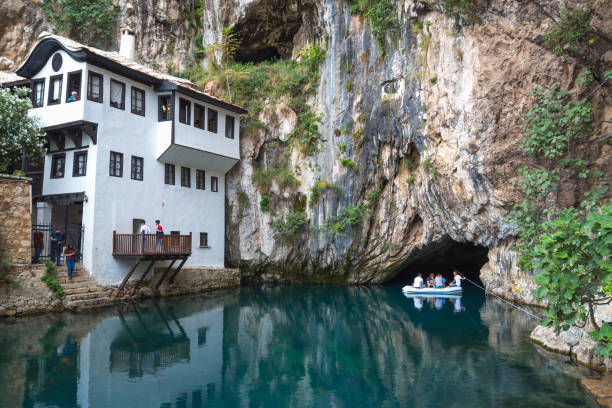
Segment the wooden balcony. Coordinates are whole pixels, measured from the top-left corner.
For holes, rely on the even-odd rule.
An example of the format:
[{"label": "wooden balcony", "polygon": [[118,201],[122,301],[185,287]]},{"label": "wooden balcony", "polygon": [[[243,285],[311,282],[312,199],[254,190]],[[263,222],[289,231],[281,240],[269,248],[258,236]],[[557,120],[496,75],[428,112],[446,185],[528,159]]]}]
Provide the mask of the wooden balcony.
[{"label": "wooden balcony", "polygon": [[192,239],[192,235],[181,235],[133,234],[117,234],[114,230],[113,235],[113,256],[118,257],[136,257],[144,259],[175,259],[179,257],[186,257],[191,255]]}]

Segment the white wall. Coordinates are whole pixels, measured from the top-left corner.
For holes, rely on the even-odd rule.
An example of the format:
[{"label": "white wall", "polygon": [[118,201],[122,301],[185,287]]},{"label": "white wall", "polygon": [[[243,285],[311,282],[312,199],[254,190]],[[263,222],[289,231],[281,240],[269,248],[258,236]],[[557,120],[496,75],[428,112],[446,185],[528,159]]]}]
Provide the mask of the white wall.
[{"label": "white wall", "polygon": [[[220,155],[238,159],[240,158],[239,151],[239,127],[240,117],[236,114],[224,109],[210,105],[186,96],[177,92],[175,98],[175,143],[194,148],[211,152]],[[218,112],[218,118],[217,133],[211,132],[194,127],[194,120],[195,102],[204,107],[206,112],[205,117],[205,128],[207,129],[208,117],[208,109],[211,108]],[[190,121],[189,125],[179,122],[179,98],[185,99],[191,102]],[[227,114],[234,117],[234,139],[225,137],[225,123]]]}]

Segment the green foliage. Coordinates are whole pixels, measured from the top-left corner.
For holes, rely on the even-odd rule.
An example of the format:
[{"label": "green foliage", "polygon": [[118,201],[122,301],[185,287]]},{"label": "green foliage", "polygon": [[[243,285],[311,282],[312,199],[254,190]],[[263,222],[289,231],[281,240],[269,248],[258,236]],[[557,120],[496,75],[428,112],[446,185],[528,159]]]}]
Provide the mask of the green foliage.
[{"label": "green foliage", "polygon": [[351,83],[349,79],[347,78],[345,81],[345,90],[347,93],[350,92],[351,88]]},{"label": "green foliage", "polygon": [[276,181],[280,188],[293,187],[299,184],[298,180],[292,172],[287,161],[278,167],[272,166],[265,169],[255,169],[253,176],[253,180],[260,188],[267,189],[271,186],[272,182]]},{"label": "green foliage", "polygon": [[566,47],[571,55],[576,53],[579,42],[589,30],[589,21],[590,17],[588,13],[580,9],[568,8],[564,8],[561,12],[560,20],[552,26],[550,30],[543,36],[545,40],[548,48],[552,50],[557,55],[561,55]]},{"label": "green foliage", "polygon": [[300,233],[303,231],[307,220],[306,212],[292,212],[283,217],[277,219],[270,224],[274,232],[274,239],[287,242],[295,241]]},{"label": "green foliage", "polygon": [[239,207],[243,209],[249,207],[251,202],[251,201],[247,193],[243,191],[239,191],[238,196],[238,201]]},{"label": "green foliage", "polygon": [[579,139],[589,134],[593,129],[593,122],[591,118],[592,106],[586,99],[578,100],[572,100],[569,92],[560,90],[560,84],[555,84],[547,91],[536,87],[532,93],[535,98],[535,105],[528,111],[525,129],[525,135],[521,142],[523,150],[528,154],[533,156],[542,155],[546,158],[551,159],[557,158],[566,152],[569,142],[574,139]]},{"label": "green foliage", "polygon": [[301,61],[300,62],[308,68],[310,72],[318,72],[318,68],[321,63],[325,60],[327,54],[327,50],[324,42],[323,45],[315,44],[308,44],[304,46],[300,52]]},{"label": "green foliage", "polygon": [[558,187],[559,177],[557,172],[553,170],[541,169],[537,169],[533,170],[526,166],[524,166],[518,169],[518,175],[522,178],[521,187],[526,196],[532,198],[546,197],[551,191],[556,191]]},{"label": "green foliage", "polygon": [[397,8],[395,4],[392,0],[348,0],[351,14],[359,14],[369,22],[373,33],[377,41],[380,48],[383,49],[386,35],[388,35],[392,38],[396,37],[399,33],[399,23],[397,17]]},{"label": "green foliage", "polygon": [[263,194],[260,201],[260,207],[262,211],[267,212],[270,210],[270,198],[271,198],[269,194]]},{"label": "green foliage", "polygon": [[328,190],[333,190],[338,193],[342,192],[341,191],[339,186],[330,182],[326,180],[317,180],[312,187],[309,201],[309,205],[312,207],[318,200],[321,194]]},{"label": "green foliage", "polygon": [[430,77],[429,80],[430,84],[436,84],[438,80],[438,77],[436,76],[432,76],[434,77]]},{"label": "green foliage", "polygon": [[570,168],[576,171],[577,177],[582,180],[587,179],[589,175],[589,170],[587,170],[588,162],[585,160],[578,158],[565,158],[560,161],[561,166]]},{"label": "green foliage", "polygon": [[52,24],[60,31],[68,33],[71,38],[75,38],[82,42],[89,43],[109,43],[112,37],[112,32],[115,21],[119,14],[120,7],[111,0],[43,0],[38,2],[39,7],[43,10],[48,21]]},{"label": "green foliage", "polygon": [[28,111],[32,106],[31,102],[28,96],[30,91],[28,88],[17,88],[12,91],[6,88],[0,88],[0,164],[7,164],[21,159],[23,153],[32,158],[41,157],[44,153],[44,149],[41,137],[45,135],[40,126],[39,121],[26,115]]},{"label": "green foliage", "polygon": [[346,149],[346,144],[345,142],[341,142],[338,144],[338,148],[341,154],[345,153]]},{"label": "green foliage", "polygon": [[375,189],[366,195],[366,200],[352,207],[346,207],[341,209],[339,214],[327,219],[320,228],[320,231],[330,236],[334,239],[339,236],[346,235],[346,230],[355,226],[361,222],[366,216],[369,216],[373,207],[374,201],[381,191],[379,189]]},{"label": "green foliage", "polygon": [[412,184],[415,180],[415,176],[416,175],[412,174],[411,175],[407,177],[406,182],[408,184]]},{"label": "green foliage", "polygon": [[447,17],[451,17],[455,13],[466,14],[471,6],[473,5],[473,0],[445,0],[444,11]]},{"label": "green foliage", "polygon": [[293,130],[289,133],[288,137],[293,143],[297,145],[299,150],[308,155],[313,155],[319,148],[319,142],[321,135],[318,129],[318,123],[322,120],[309,107],[301,103],[299,109],[304,109],[298,115],[298,120]]},{"label": "green foliage", "polygon": [[201,42],[199,48],[197,45],[197,41],[201,41],[202,37],[197,35],[196,39],[196,56],[201,57],[205,55],[212,56],[219,56],[222,65],[225,65],[232,60],[240,45],[240,42],[237,35],[233,30],[233,28],[222,26],[221,38],[217,42],[210,44],[204,47]]},{"label": "green foliage", "polygon": [[65,292],[63,288],[59,283],[56,277],[57,272],[57,268],[55,264],[49,260],[45,262],[46,267],[45,274],[40,279],[54,292],[56,296],[61,297],[65,296]]},{"label": "green foliage", "polygon": [[594,327],[600,329],[593,316],[593,307],[606,297],[602,287],[612,282],[612,260],[610,256],[612,245],[612,203],[598,210],[590,213],[574,208],[565,208],[558,216],[543,223],[542,232],[535,247],[530,255],[533,268],[537,271],[533,278],[540,286],[533,292],[536,298],[549,300],[549,308],[544,314],[543,325],[553,325],[557,334],[573,325],[584,325],[589,316]]},{"label": "green foliage", "polygon": [[595,354],[602,356],[600,357],[608,358],[612,357],[612,327],[608,325],[605,321],[598,331],[592,331],[588,334],[593,340],[601,342],[594,350]]},{"label": "green foliage", "polygon": [[342,165],[351,169],[356,172],[358,171],[358,168],[356,164],[352,160],[344,158],[340,158],[339,160]]},{"label": "green foliage", "polygon": [[429,176],[429,177],[434,178],[438,176],[439,172],[437,168],[432,164],[432,160],[431,156],[428,156],[421,164],[421,168],[425,170]]}]

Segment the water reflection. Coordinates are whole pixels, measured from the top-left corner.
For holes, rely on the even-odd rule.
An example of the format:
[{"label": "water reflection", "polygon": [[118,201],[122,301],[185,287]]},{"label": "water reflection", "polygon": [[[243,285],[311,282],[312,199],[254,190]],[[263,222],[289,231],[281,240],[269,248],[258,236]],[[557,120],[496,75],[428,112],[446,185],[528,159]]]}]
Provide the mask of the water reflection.
[{"label": "water reflection", "polygon": [[258,407],[338,407],[369,406],[398,407],[585,406],[589,404],[579,384],[579,377],[592,374],[535,348],[526,337],[535,323],[518,312],[466,289],[464,296],[404,297],[399,286],[375,288],[319,288],[297,287],[246,288],[228,292],[128,306],[117,310],[85,315],[62,314],[0,323],[0,406],[49,407],[165,407],[241,406]]}]

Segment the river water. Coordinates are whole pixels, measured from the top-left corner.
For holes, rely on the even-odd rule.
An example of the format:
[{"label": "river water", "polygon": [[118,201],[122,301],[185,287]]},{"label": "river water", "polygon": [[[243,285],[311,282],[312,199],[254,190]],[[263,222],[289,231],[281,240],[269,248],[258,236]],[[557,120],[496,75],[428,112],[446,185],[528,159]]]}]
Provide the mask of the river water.
[{"label": "river water", "polygon": [[595,407],[582,389],[579,379],[596,374],[532,344],[527,337],[536,323],[529,316],[493,299],[487,299],[475,288],[467,286],[461,299],[417,299],[405,297],[397,284],[378,287],[268,287],[248,288],[126,305],[114,309],[82,314],[62,313],[0,321],[0,407],[152,407],[159,408],[244,407]]}]

